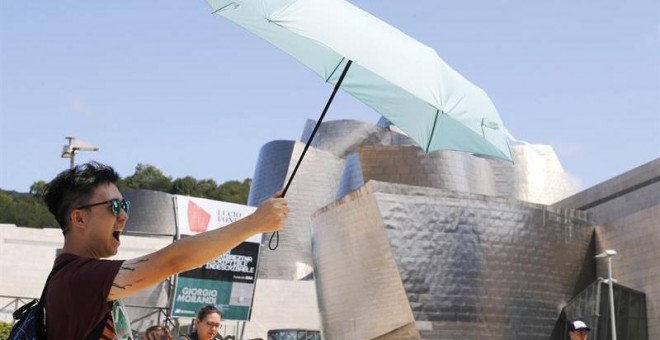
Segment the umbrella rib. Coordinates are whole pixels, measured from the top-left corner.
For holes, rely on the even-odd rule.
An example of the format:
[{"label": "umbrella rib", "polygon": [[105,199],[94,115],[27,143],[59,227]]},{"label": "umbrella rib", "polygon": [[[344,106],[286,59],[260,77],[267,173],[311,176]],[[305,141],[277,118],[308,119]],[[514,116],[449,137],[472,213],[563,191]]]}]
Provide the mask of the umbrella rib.
[{"label": "umbrella rib", "polygon": [[[327,83],[337,70],[341,64],[345,59],[345,57],[342,57],[342,58],[338,64],[337,64],[333,70],[325,80],[326,84]],[[345,70],[347,69],[352,62],[350,59],[349,62],[346,67]],[[340,80],[338,81],[340,84],[343,79],[342,76],[340,76]]]},{"label": "umbrella rib", "polygon": [[436,109],[436,115],[434,121],[434,122],[430,136],[426,148],[425,152],[428,154],[431,143],[432,140],[434,135],[434,131],[436,127],[437,122],[439,113],[439,111],[440,110]]},{"label": "umbrella rib", "polygon": [[480,128],[481,126],[482,137],[485,139],[484,121],[485,118],[482,118],[481,121]]},{"label": "umbrella rib", "polygon": [[239,6],[236,2],[232,2],[228,4],[219,8],[218,9],[213,11],[212,14],[216,14],[221,11],[228,7],[234,5],[232,6],[237,7]]}]

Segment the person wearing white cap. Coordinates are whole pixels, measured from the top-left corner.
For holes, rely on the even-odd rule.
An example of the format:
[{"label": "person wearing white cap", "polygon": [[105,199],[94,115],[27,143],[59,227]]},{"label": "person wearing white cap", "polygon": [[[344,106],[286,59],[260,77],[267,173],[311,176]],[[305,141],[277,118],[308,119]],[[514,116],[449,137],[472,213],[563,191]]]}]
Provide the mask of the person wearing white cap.
[{"label": "person wearing white cap", "polygon": [[576,320],[569,323],[569,330],[568,334],[571,340],[587,340],[589,334],[591,330],[586,324],[586,323],[580,320]]}]

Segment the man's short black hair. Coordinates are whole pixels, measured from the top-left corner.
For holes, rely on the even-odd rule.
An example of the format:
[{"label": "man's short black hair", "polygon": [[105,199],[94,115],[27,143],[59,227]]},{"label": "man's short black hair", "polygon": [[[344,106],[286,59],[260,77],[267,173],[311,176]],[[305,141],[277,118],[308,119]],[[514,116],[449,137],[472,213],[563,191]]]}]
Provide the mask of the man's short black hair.
[{"label": "man's short black hair", "polygon": [[70,169],[61,172],[51,181],[46,185],[44,198],[49,210],[55,217],[64,234],[68,231],[69,223],[69,214],[74,207],[87,204],[95,189],[101,184],[116,183],[120,178],[118,174],[112,167],[94,161],[87,163],[78,165]]}]

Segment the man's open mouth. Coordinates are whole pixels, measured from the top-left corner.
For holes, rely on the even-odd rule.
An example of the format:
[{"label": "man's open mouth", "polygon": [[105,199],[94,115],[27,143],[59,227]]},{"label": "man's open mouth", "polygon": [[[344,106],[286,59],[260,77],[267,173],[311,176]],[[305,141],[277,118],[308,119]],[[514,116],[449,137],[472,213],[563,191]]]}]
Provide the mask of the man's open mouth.
[{"label": "man's open mouth", "polygon": [[113,231],[112,236],[113,234],[114,239],[115,238],[118,242],[121,234],[121,231]]}]

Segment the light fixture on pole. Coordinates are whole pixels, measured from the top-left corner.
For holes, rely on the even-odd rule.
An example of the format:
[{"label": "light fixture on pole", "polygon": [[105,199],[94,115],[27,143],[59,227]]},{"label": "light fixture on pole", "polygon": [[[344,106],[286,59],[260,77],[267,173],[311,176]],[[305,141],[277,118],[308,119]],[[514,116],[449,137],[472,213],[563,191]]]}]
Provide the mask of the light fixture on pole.
[{"label": "light fixture on pole", "polygon": [[608,262],[608,279],[603,282],[609,283],[609,291],[610,313],[611,324],[612,336],[612,340],[617,340],[616,330],[615,313],[614,307],[613,286],[614,279],[612,277],[612,267],[611,258],[617,255],[616,250],[608,249],[603,252],[595,256],[595,258],[607,258]]},{"label": "light fixture on pole", "polygon": [[75,164],[75,156],[78,151],[97,151],[100,149],[95,146],[74,137],[69,136],[64,138],[68,140],[69,144],[63,146],[63,150],[60,158],[70,158],[70,168],[72,169]]}]

